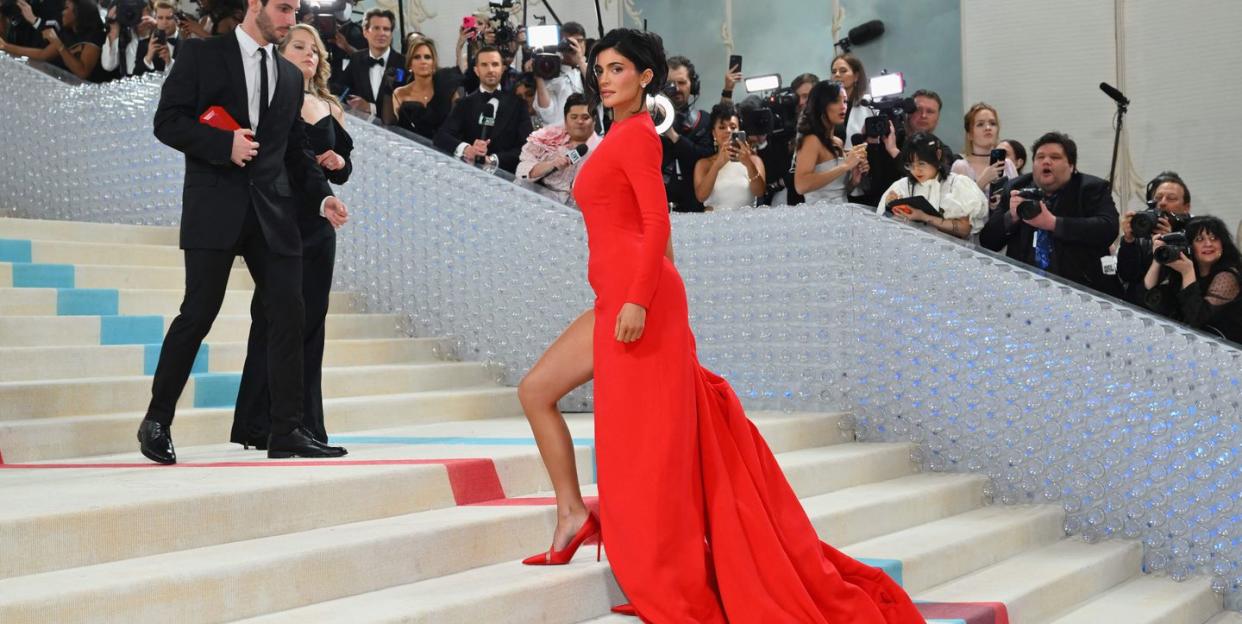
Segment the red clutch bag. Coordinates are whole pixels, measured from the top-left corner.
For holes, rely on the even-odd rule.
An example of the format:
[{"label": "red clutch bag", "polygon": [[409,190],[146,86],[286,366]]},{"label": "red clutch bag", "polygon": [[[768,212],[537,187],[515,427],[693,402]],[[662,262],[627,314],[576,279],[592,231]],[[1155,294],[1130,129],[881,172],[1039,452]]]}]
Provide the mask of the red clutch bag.
[{"label": "red clutch bag", "polygon": [[218,105],[209,107],[199,118],[199,122],[214,128],[231,132],[240,129],[240,126],[223,107]]}]

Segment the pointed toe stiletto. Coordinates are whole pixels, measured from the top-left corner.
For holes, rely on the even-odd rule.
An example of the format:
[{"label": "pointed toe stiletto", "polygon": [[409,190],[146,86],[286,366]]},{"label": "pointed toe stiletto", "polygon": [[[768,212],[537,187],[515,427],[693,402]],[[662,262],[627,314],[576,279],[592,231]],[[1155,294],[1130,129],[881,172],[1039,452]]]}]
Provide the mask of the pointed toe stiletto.
[{"label": "pointed toe stiletto", "polygon": [[611,612],[614,613],[625,616],[632,616],[637,617],[637,610],[629,603],[625,603],[620,605],[617,605],[611,608]]},{"label": "pointed toe stiletto", "polygon": [[[558,551],[552,548],[545,552],[524,559],[522,563],[526,565],[564,565],[570,562],[581,545],[591,538],[599,536],[600,532],[600,524],[594,513],[589,513],[587,519],[565,548]],[[597,562],[601,559],[602,538],[597,543]]]}]

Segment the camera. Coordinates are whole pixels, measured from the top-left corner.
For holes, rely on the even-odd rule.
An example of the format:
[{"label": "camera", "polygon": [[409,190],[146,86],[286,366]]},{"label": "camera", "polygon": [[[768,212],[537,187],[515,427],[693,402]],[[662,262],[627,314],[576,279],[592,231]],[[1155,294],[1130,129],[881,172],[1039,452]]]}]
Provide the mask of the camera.
[{"label": "camera", "polygon": [[116,21],[120,26],[133,29],[141,22],[143,10],[145,6],[145,0],[119,0],[116,4]]},{"label": "camera", "polygon": [[1147,210],[1134,214],[1130,221],[1131,233],[1136,238],[1150,238],[1158,224],[1158,220],[1163,217],[1169,222],[1171,232],[1178,232],[1183,231],[1191,216],[1165,211],[1160,211],[1155,200],[1147,201],[1148,206]]},{"label": "camera", "polygon": [[1028,220],[1036,217],[1042,212],[1039,203],[1045,199],[1045,195],[1042,190],[1037,187],[1029,187],[1018,190],[1018,196],[1025,200],[1018,206],[1017,211],[1019,218],[1023,220]]},{"label": "camera", "polygon": [[488,21],[492,26],[495,38],[495,46],[502,47],[509,45],[517,40],[517,31],[509,22],[513,5],[513,0],[490,0],[489,5],[491,16]]},{"label": "camera", "polygon": [[865,118],[864,123],[864,134],[868,139],[875,138],[881,139],[890,135],[890,126],[895,129],[903,127],[907,116],[915,110],[916,106],[912,98],[900,97],[904,93],[905,85],[903,75],[899,73],[888,74],[886,69],[881,75],[869,81],[869,100],[865,100],[860,103],[875,110],[878,114]]},{"label": "camera", "polygon": [[1165,245],[1154,250],[1154,260],[1161,264],[1166,264],[1178,260],[1183,253],[1190,258],[1191,251],[1190,242],[1185,233],[1179,231],[1163,235],[1159,238]]}]

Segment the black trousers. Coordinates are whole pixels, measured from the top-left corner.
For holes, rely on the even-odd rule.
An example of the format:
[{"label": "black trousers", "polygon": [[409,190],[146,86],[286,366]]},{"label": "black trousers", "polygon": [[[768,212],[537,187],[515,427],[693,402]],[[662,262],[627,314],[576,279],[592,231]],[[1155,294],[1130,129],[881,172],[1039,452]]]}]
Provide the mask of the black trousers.
[{"label": "black trousers", "polygon": [[[304,245],[302,259],[302,294],[305,305],[303,344],[304,410],[303,425],[315,439],[326,443],[328,439],[324,421],[322,389],[322,368],[325,339],[325,324],[333,278],[336,240],[335,232],[325,221],[326,231],[317,232],[311,243]],[[265,439],[272,428],[270,388],[268,377],[268,331],[262,304],[262,292],[256,291],[251,304],[252,325],[250,331],[246,357],[230,440],[242,444]]]},{"label": "black trousers", "polygon": [[303,424],[303,342],[304,305],[302,297],[302,258],[277,255],[269,250],[252,207],[247,215],[241,234],[232,250],[185,249],[186,290],[179,313],[165,336],[153,382],[153,395],[146,417],[170,428],[178,399],[183,391],[197,353],[220,310],[235,257],[242,254],[262,300],[262,316],[265,320],[267,367],[266,376],[270,386],[272,431],[285,435]]}]

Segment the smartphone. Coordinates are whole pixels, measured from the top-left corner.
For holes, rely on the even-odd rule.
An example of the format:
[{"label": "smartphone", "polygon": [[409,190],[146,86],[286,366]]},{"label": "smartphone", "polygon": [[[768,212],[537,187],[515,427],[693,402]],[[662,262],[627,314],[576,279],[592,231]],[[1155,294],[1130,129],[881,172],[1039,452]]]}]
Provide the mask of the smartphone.
[{"label": "smartphone", "polygon": [[997,148],[990,151],[990,164],[993,165],[999,162],[1004,162],[1007,157],[1007,153],[1005,149],[1001,148]]},{"label": "smartphone", "polygon": [[746,142],[748,137],[746,131],[733,131],[731,134],[731,141],[736,144],[740,145]]},{"label": "smartphone", "polygon": [[167,45],[167,34],[162,30],[157,29],[153,35],[157,43],[161,45]]},{"label": "smartphone", "polygon": [[731,71],[735,70],[738,72],[742,72],[742,65],[743,57],[740,55],[730,55],[727,68]]},{"label": "smartphone", "polygon": [[463,18],[461,28],[465,31],[468,38],[473,39],[477,37],[479,26],[478,19],[472,15],[468,15]]}]

